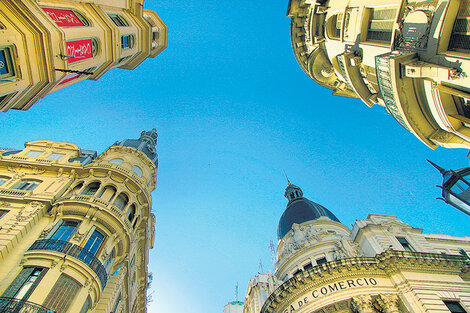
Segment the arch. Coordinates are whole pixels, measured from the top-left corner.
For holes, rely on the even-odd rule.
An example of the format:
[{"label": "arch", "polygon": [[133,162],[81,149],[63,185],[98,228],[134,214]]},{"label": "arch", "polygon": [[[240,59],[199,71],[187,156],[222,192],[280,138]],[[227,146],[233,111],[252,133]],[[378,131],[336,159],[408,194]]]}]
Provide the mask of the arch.
[{"label": "arch", "polygon": [[136,212],[136,208],[135,204],[131,204],[129,207],[129,208],[127,212],[127,217],[129,221],[130,222],[132,223],[135,217]]},{"label": "arch", "polygon": [[71,189],[71,194],[77,194],[83,186],[84,184],[84,182],[82,181],[78,183],[72,188]]},{"label": "arch", "polygon": [[127,194],[125,193],[120,193],[115,199],[113,203],[114,207],[115,206],[122,211],[127,205],[129,201],[129,198]]},{"label": "arch", "polygon": [[112,185],[106,185],[105,187],[101,189],[101,190],[97,196],[98,197],[106,201],[111,202],[111,201],[114,197],[116,195],[117,189]]},{"label": "arch", "polygon": [[133,228],[134,229],[135,229],[137,224],[139,220],[139,217],[137,217],[134,222],[132,226]]},{"label": "arch", "polygon": [[113,158],[115,159],[111,159],[111,160],[107,162],[110,164],[114,164],[119,166],[122,165],[123,161],[123,159],[121,158]]},{"label": "arch", "polygon": [[134,165],[131,169],[131,171],[135,173],[137,176],[142,177],[143,177],[143,173],[141,168],[138,166]]},{"label": "arch", "polygon": [[97,181],[89,183],[86,187],[85,187],[81,193],[83,195],[87,195],[94,196],[100,187],[101,186],[101,182]]}]

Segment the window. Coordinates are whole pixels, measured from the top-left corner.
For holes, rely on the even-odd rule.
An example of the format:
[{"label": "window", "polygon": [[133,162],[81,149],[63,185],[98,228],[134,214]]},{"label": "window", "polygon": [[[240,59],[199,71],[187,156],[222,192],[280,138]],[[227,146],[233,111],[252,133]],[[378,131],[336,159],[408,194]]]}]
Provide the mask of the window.
[{"label": "window", "polygon": [[59,160],[64,156],[66,155],[64,154],[53,153],[48,156],[47,157],[47,158],[52,159]]},{"label": "window", "polygon": [[124,49],[131,49],[134,47],[134,43],[135,39],[134,35],[130,34],[131,35],[125,35],[121,36],[121,48]]},{"label": "window", "polygon": [[95,257],[104,241],[105,237],[102,233],[97,230],[94,230],[94,231],[88,240],[83,248],[83,249],[94,255]]},{"label": "window", "polygon": [[340,37],[342,26],[343,13],[337,13],[328,19],[327,30],[328,37],[334,39],[339,39]]},{"label": "window", "polygon": [[42,153],[42,151],[39,151],[32,150],[28,151],[25,155],[31,157],[39,157]]},{"label": "window", "polygon": [[15,72],[14,62],[13,57],[12,51],[10,47],[0,47],[0,81],[4,80],[4,79],[12,77],[16,75]]},{"label": "window", "polygon": [[0,218],[1,218],[9,212],[9,211],[4,210],[0,210]]},{"label": "window", "polygon": [[157,41],[159,39],[160,35],[158,31],[152,31],[152,41]]},{"label": "window", "polygon": [[94,196],[95,194],[98,190],[100,186],[100,183],[98,182],[92,182],[94,183],[91,183],[87,186],[86,186],[82,193],[83,195],[87,195]]},{"label": "window", "polygon": [[446,305],[450,312],[455,313],[467,313],[467,312],[461,305],[458,300],[443,300],[444,304]]},{"label": "window", "polygon": [[55,240],[65,241],[69,241],[69,240],[76,230],[78,228],[79,222],[75,221],[62,221],[62,222],[59,227],[55,232],[50,239]]},{"label": "window", "polygon": [[369,15],[366,40],[369,41],[389,44],[391,42],[394,23],[397,10],[396,8],[370,8],[366,11]]},{"label": "window", "polygon": [[22,269],[22,270],[14,280],[3,294],[2,297],[16,298],[23,300],[27,300],[31,294],[37,286],[44,275],[46,273],[47,269],[40,267],[26,267]]},{"label": "window", "polygon": [[71,277],[65,274],[61,274],[59,278],[54,285],[51,290],[43,304],[46,308],[53,308],[55,312],[66,312],[80,289],[80,284]]},{"label": "window", "polygon": [[123,159],[117,158],[115,159],[113,159],[108,162],[110,164],[111,164],[120,165],[118,166],[122,165],[123,161]]},{"label": "window", "polygon": [[467,118],[470,118],[470,98],[461,97],[454,95],[452,96],[456,105],[457,110],[459,115],[463,116]]},{"label": "window", "polygon": [[135,173],[137,176],[142,177],[143,175],[141,168],[137,166],[133,166],[131,169],[131,171]]},{"label": "window", "polygon": [[122,193],[121,192],[116,198],[113,204],[119,209],[122,211],[126,206],[128,202],[128,198],[126,194]]},{"label": "window", "polygon": [[309,263],[304,266],[304,270],[307,270],[313,267],[312,265],[313,264],[309,262]]},{"label": "window", "polygon": [[322,264],[327,263],[327,259],[324,257],[320,258],[316,260],[317,265],[321,265]]},{"label": "window", "polygon": [[412,251],[416,251],[414,249],[407,240],[406,238],[402,237],[396,237],[399,242],[402,246],[404,250],[414,252]]},{"label": "window", "polygon": [[20,182],[13,187],[13,189],[18,190],[32,191],[33,190],[39,185],[39,183],[35,181],[24,181]]},{"label": "window", "polygon": [[135,229],[139,219],[139,217],[137,217],[134,222],[133,225],[133,229]]},{"label": "window", "polygon": [[457,51],[469,53],[470,51],[470,0],[461,0],[460,6],[457,17],[455,21],[450,39],[448,50],[453,51]]},{"label": "window", "polygon": [[9,178],[7,177],[0,177],[0,186],[1,186],[9,180]]},{"label": "window", "polygon": [[129,24],[126,19],[122,16],[118,14],[108,14],[108,15],[114,23],[116,26],[120,27],[124,27],[129,26]]}]

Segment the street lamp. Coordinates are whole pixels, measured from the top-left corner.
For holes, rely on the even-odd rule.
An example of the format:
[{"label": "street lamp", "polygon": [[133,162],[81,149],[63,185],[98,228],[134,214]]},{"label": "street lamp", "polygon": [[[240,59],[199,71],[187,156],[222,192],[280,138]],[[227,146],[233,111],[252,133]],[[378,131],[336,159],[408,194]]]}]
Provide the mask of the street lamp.
[{"label": "street lamp", "polygon": [[443,176],[443,181],[442,186],[436,186],[442,189],[442,200],[458,209],[464,213],[470,216],[470,168],[468,167],[457,170],[445,170],[429,160],[427,160],[430,164],[434,166]]}]

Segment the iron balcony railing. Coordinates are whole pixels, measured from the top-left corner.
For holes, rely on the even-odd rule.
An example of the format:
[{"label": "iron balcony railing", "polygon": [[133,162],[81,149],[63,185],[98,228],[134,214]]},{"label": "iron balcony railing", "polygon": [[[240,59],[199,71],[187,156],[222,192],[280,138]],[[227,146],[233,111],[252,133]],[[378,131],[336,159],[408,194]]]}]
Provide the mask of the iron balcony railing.
[{"label": "iron balcony railing", "polygon": [[27,301],[19,299],[13,298],[4,297],[0,297],[0,313],[48,313],[53,311],[47,308],[37,304]]},{"label": "iron balcony railing", "polygon": [[97,275],[101,283],[103,290],[105,286],[107,281],[107,274],[105,269],[101,262],[95,257],[95,255],[84,249],[76,245],[66,241],[47,239],[43,240],[38,240],[27,250],[47,250],[60,252],[73,257],[83,262],[89,266]]}]

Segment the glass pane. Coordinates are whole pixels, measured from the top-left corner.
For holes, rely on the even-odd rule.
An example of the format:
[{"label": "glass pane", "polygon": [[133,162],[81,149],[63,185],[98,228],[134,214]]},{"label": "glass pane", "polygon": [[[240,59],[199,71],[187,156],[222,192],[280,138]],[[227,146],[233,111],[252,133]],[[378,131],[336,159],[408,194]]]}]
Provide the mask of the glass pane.
[{"label": "glass pane", "polygon": [[108,163],[112,164],[121,165],[123,162],[123,160],[118,158],[117,159],[113,159],[108,162]]},{"label": "glass pane", "polygon": [[1,49],[0,50],[0,76],[4,77],[4,78],[15,75],[12,66],[12,60],[11,55],[10,48],[3,48]]},{"label": "glass pane", "polygon": [[144,176],[143,175],[141,168],[137,166],[133,166],[131,169],[131,171],[138,175],[140,177]]},{"label": "glass pane", "polygon": [[75,231],[78,226],[78,222],[68,221],[64,221],[57,231],[56,230],[55,234],[50,238],[54,240],[69,241],[69,240]]},{"label": "glass pane", "polygon": [[34,157],[37,157],[43,153],[40,151],[32,151],[34,150],[28,152],[27,151],[26,156]]},{"label": "glass pane", "polygon": [[31,288],[32,287],[39,276],[42,270],[38,269],[35,269],[28,279],[21,288],[15,296],[14,298],[21,299],[23,299],[27,293]]},{"label": "glass pane", "polygon": [[8,179],[2,178],[0,178],[0,186],[2,186],[7,180]]},{"label": "glass pane", "polygon": [[84,247],[84,249],[91,253],[92,254],[95,256],[104,240],[104,235],[103,235],[99,232],[95,230],[89,239]]},{"label": "glass pane", "polygon": [[59,160],[64,156],[66,155],[64,154],[53,153],[51,154],[46,158],[52,159]]}]

